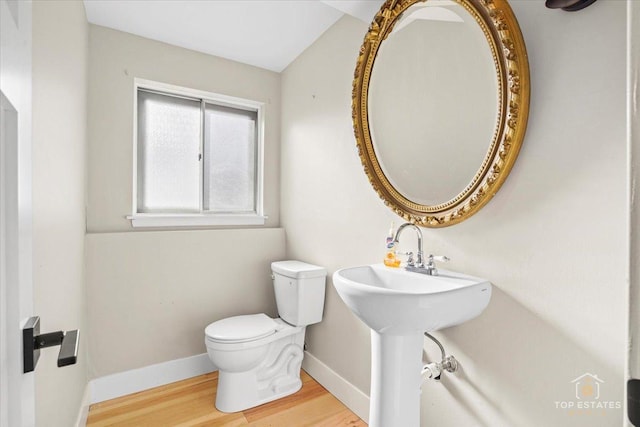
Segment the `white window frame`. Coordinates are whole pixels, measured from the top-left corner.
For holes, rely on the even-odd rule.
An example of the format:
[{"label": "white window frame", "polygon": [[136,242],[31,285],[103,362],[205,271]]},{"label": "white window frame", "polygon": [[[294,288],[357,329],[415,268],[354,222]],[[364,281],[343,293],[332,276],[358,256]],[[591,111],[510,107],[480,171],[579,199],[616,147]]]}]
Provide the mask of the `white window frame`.
[{"label": "white window frame", "polygon": [[[131,220],[132,227],[150,227],[157,228],[170,227],[174,228],[185,227],[229,226],[264,225],[267,218],[264,213],[263,197],[264,179],[264,103],[256,101],[234,97],[137,78],[134,78],[133,97],[133,153],[132,214],[125,218]],[[138,89],[149,90],[179,96],[197,98],[212,104],[253,111],[257,112],[256,182],[255,195],[256,212],[247,214],[203,212],[199,213],[139,213],[137,203],[138,177],[137,163],[138,143]]]}]

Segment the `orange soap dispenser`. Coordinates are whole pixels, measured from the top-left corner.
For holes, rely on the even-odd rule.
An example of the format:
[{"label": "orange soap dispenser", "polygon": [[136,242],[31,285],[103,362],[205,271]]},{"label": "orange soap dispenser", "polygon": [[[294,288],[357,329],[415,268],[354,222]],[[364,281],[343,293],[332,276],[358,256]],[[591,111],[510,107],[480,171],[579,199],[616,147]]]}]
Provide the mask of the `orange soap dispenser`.
[{"label": "orange soap dispenser", "polygon": [[386,239],[386,251],[384,261],[385,266],[396,268],[400,266],[401,260],[397,258],[395,253],[394,232],[394,224],[392,221],[389,231],[388,235]]}]

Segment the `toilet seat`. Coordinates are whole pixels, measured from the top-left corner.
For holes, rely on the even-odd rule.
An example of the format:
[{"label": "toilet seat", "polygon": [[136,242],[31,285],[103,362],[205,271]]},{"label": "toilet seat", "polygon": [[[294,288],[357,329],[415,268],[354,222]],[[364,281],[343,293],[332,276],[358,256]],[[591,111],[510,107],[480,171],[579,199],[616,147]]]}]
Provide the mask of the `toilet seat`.
[{"label": "toilet seat", "polygon": [[258,314],[236,316],[227,318],[214,322],[206,327],[205,334],[208,340],[220,343],[240,343],[258,340],[274,334],[283,326],[279,323],[262,313]]}]

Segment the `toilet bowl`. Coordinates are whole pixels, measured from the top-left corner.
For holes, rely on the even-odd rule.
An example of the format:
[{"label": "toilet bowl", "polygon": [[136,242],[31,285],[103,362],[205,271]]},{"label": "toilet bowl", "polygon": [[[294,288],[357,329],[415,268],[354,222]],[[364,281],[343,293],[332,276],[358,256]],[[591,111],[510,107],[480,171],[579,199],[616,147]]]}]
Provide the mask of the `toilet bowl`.
[{"label": "toilet bowl", "polygon": [[272,318],[263,313],[230,317],[209,324],[205,330],[205,342],[210,359],[219,371],[215,407],[222,412],[235,412],[254,407],[296,392],[301,388],[300,371],[304,353],[304,338],[307,325],[319,322],[322,318],[326,272],[324,268],[296,261],[272,262],[272,274],[280,318]]}]

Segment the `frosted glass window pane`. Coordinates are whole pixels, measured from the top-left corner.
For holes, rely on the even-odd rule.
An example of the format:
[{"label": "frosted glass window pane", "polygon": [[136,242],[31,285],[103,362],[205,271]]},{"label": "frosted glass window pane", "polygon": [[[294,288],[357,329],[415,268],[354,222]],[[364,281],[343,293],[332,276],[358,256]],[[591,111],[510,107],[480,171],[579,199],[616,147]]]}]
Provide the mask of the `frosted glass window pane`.
[{"label": "frosted glass window pane", "polygon": [[204,188],[204,210],[216,212],[255,212],[256,143],[256,130],[257,112],[237,109],[207,104],[205,110],[205,137],[204,141],[205,157]]},{"label": "frosted glass window pane", "polygon": [[200,210],[200,169],[199,160],[200,148],[201,104],[199,100],[186,99],[142,91],[138,91],[138,212],[196,212]]}]

